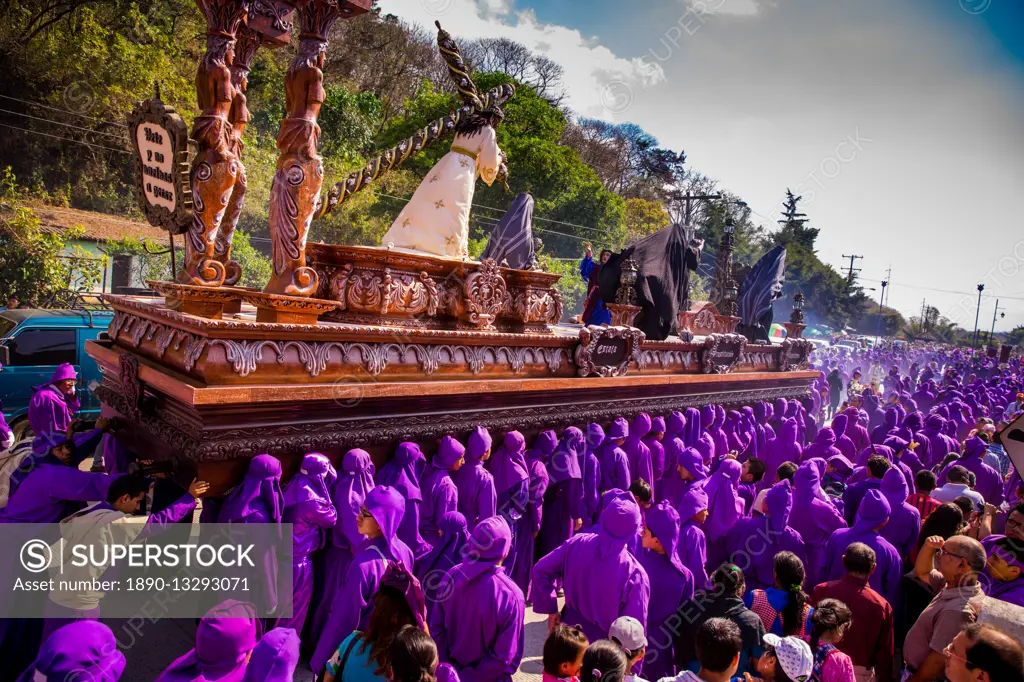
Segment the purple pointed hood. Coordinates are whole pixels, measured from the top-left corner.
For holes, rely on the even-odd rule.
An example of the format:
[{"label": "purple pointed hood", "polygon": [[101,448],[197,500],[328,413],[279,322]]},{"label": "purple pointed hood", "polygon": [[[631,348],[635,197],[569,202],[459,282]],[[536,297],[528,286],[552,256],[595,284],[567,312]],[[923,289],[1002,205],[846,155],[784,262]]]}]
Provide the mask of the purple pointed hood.
[{"label": "purple pointed hood", "polygon": [[852,463],[849,459],[842,455],[837,455],[830,457],[827,463],[833,467],[839,480],[846,481],[854,472],[854,467]]},{"label": "purple pointed hood", "polygon": [[[696,449],[691,447],[685,447],[675,453],[676,455],[675,461],[677,466],[682,465],[693,477],[694,481],[701,481],[708,478],[708,474],[703,464],[702,454]],[[678,439],[674,442],[678,443]]]},{"label": "purple pointed hood", "polygon": [[964,452],[963,459],[972,458],[980,459],[985,453],[987,449],[987,444],[975,435],[964,442]]},{"label": "purple pointed hood", "polygon": [[680,514],[667,501],[663,501],[648,510],[645,517],[645,523],[652,533],[661,543],[672,566],[683,576],[690,572],[684,566],[678,555],[678,547],[680,531]]},{"label": "purple pointed hood", "polygon": [[925,421],[924,432],[929,436],[936,436],[942,431],[945,421],[945,420],[941,415],[935,414],[930,414]]},{"label": "purple pointed hood", "polygon": [[696,447],[698,441],[702,432],[703,416],[696,408],[688,408],[685,413],[685,427],[683,430],[681,439],[686,447]]},{"label": "purple pointed hood", "polygon": [[457,568],[453,570],[456,582],[460,584],[466,584],[498,564],[508,555],[512,545],[512,532],[503,516],[492,516],[480,522],[473,531],[466,546],[465,557]]},{"label": "purple pointed hood", "polygon": [[492,438],[487,429],[482,426],[477,426],[469,435],[465,454],[466,458],[467,464],[475,464],[481,461],[481,458],[492,448]]},{"label": "purple pointed hood", "polygon": [[909,487],[903,474],[898,468],[894,467],[888,470],[883,476],[880,489],[883,494],[890,505],[890,509],[895,509],[902,505],[908,499],[910,492]]},{"label": "purple pointed hood", "polygon": [[545,430],[538,434],[531,449],[527,452],[526,457],[527,461],[538,460],[546,461],[554,452],[558,444],[558,437],[554,430]]},{"label": "purple pointed hood", "polygon": [[887,522],[891,514],[891,507],[881,491],[873,489],[866,493],[858,509],[854,526],[863,530],[868,530],[878,528]]},{"label": "purple pointed hood", "polygon": [[375,479],[377,484],[394,487],[400,492],[407,501],[423,501],[418,472],[423,470],[425,462],[425,457],[417,444],[412,442],[404,442],[399,444],[392,458],[382,466]]},{"label": "purple pointed hood", "polygon": [[754,403],[753,409],[753,413],[757,422],[762,426],[766,425],[768,421],[772,416],[772,410],[768,403],[762,402]]},{"label": "purple pointed hood", "polygon": [[790,481],[784,480],[777,483],[768,490],[765,499],[765,506],[767,513],[769,526],[775,533],[782,533],[788,525],[793,506],[793,493]]},{"label": "purple pointed hood", "polygon": [[837,438],[835,432],[829,427],[824,427],[819,430],[814,442],[827,447],[834,446]]},{"label": "purple pointed hood", "polygon": [[623,418],[619,417],[612,423],[606,433],[606,437],[610,440],[625,439],[629,434],[629,426],[627,421]]},{"label": "purple pointed hood", "polygon": [[255,617],[255,608],[252,604],[229,600],[210,609],[202,618],[197,627],[195,648],[175,661],[157,678],[157,682],[196,682],[211,680],[236,682],[242,679],[249,654],[258,642],[258,623]]},{"label": "purple pointed hood", "polygon": [[656,416],[651,421],[651,427],[649,433],[652,436],[659,433],[664,434],[666,431],[666,421],[664,417],[660,416]]},{"label": "purple pointed hood", "polygon": [[217,517],[219,523],[238,523],[251,515],[260,512],[257,500],[262,501],[273,521],[280,523],[284,507],[284,501],[280,482],[282,470],[280,462],[270,455],[264,454],[253,457],[250,461],[247,472],[241,484],[229,493],[223,503]]},{"label": "purple pointed hood", "polygon": [[451,436],[446,436],[441,439],[437,452],[429,463],[436,469],[449,469],[465,456],[465,447],[457,440]]},{"label": "purple pointed hood", "polygon": [[622,497],[611,500],[601,513],[598,533],[599,541],[599,551],[602,557],[608,557],[626,547],[627,543],[635,538],[639,532],[642,524],[642,520],[639,507],[627,492],[628,498]]},{"label": "purple pointed hood", "polygon": [[34,663],[18,678],[19,682],[118,682],[126,666],[125,656],[117,649],[117,642],[109,627],[97,621],[84,620],[71,623],[60,628],[42,644]]},{"label": "purple pointed hood", "polygon": [[[683,414],[677,411],[673,411],[669,416],[666,422],[665,440],[669,440],[674,437],[681,437],[689,420],[685,418]],[[695,408],[688,408],[687,413],[691,410],[699,414]]]},{"label": "purple pointed hood", "polygon": [[289,482],[284,491],[284,505],[287,507],[311,500],[326,502],[330,501],[330,496],[328,480],[334,469],[327,457],[319,453],[310,453],[303,458],[299,471]]},{"label": "purple pointed hood", "polygon": [[652,421],[649,415],[645,413],[639,413],[634,419],[630,427],[629,434],[630,438],[639,439],[644,437],[651,431]]},{"label": "purple pointed hood", "polygon": [[575,427],[567,427],[547,467],[550,484],[554,485],[569,479],[582,479],[582,474],[579,462],[585,447],[584,433]]},{"label": "purple pointed hood", "polygon": [[495,489],[499,495],[529,478],[525,455],[526,444],[524,436],[519,431],[510,431],[505,434],[502,447],[501,445],[488,461],[488,469],[494,477]]},{"label": "purple pointed hood", "polygon": [[263,636],[253,650],[242,682],[292,682],[299,661],[300,638],[293,628],[275,628]]},{"label": "purple pointed hood", "polygon": [[713,425],[716,419],[717,410],[715,406],[710,404],[702,407],[700,411],[701,423],[706,429],[710,429]]},{"label": "purple pointed hood", "polygon": [[821,482],[821,478],[816,466],[805,462],[798,467],[793,478],[793,503],[802,510],[810,507],[812,502],[818,498],[818,492]]},{"label": "purple pointed hood", "polygon": [[[342,459],[341,472],[332,490],[332,500],[337,512],[338,520],[333,530],[334,546],[345,547],[349,545],[349,538],[357,537],[358,515],[366,495],[374,486],[373,474],[374,468],[369,454],[363,449],[354,449],[347,452]],[[354,551],[356,547],[350,547]]]},{"label": "purple pointed hood", "polygon": [[848,422],[848,416],[844,413],[835,416],[831,423],[831,428],[837,440],[843,437],[845,434]]},{"label": "purple pointed hood", "polygon": [[394,488],[386,486],[377,486],[366,495],[363,505],[379,526],[393,559],[398,560],[401,556],[395,549],[398,528],[405,514],[406,502],[400,493]]},{"label": "purple pointed hood", "polygon": [[714,538],[723,537],[742,515],[743,504],[738,495],[738,487],[742,471],[742,465],[734,459],[725,459],[715,473],[710,476],[705,488],[709,498],[709,508],[711,513],[705,525],[707,536]]},{"label": "purple pointed hood", "polygon": [[587,431],[585,435],[587,448],[591,451],[597,450],[603,443],[605,439],[605,434],[603,429],[598,423],[592,423],[587,426]]},{"label": "purple pointed hood", "polygon": [[685,523],[698,513],[704,510],[708,509],[708,496],[703,487],[693,486],[677,500],[677,509],[683,523]]}]

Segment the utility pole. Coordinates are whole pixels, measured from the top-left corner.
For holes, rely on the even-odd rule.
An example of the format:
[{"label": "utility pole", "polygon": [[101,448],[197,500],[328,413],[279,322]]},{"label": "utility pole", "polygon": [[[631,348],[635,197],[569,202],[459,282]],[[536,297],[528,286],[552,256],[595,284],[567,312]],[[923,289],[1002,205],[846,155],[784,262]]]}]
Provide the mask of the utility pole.
[{"label": "utility pole", "polygon": [[852,255],[848,256],[844,254],[842,257],[850,259],[850,266],[846,269],[848,270],[847,277],[847,283],[851,288],[855,279],[855,274],[860,272],[862,269],[855,269],[854,264],[856,259],[863,259],[864,257],[860,255]]},{"label": "utility pole", "polygon": [[978,327],[980,316],[980,308],[982,292],[984,291],[985,285],[983,284],[977,284],[978,298],[975,328],[972,343],[972,352],[975,350],[978,338]]},{"label": "utility pole", "polygon": [[[992,327],[990,332],[989,343],[991,344],[994,337],[994,329],[996,322],[997,316],[999,312],[1000,308],[999,303],[999,299],[996,299],[996,303],[995,308],[993,315]],[[1005,313],[1004,311],[1003,316],[1005,318]],[[1005,311],[1005,308],[1003,310]]]},{"label": "utility pole", "polygon": [[880,333],[883,305],[883,301],[885,296],[886,288],[889,284],[887,280],[882,280],[881,285],[882,291],[880,297],[877,326],[876,324],[876,331],[875,346],[877,349]]},{"label": "utility pole", "polygon": [[722,198],[722,194],[702,195],[694,195],[688,192],[684,195],[678,198],[685,203],[684,214],[684,224],[688,229],[692,223],[692,203],[701,200],[717,200]]},{"label": "utility pole", "polygon": [[887,305],[889,293],[885,287],[891,283],[891,264],[887,271],[886,281],[883,285],[883,305]]}]

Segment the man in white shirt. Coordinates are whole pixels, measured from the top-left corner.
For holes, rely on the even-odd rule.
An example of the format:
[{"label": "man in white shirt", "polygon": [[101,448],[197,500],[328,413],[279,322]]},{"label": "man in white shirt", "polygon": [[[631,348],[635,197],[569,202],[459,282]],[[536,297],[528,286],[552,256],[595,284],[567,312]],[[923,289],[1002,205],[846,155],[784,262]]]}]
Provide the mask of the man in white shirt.
[{"label": "man in white shirt", "polygon": [[962,466],[957,465],[950,468],[947,477],[947,483],[931,492],[931,497],[941,503],[953,502],[957,497],[965,496],[971,499],[978,511],[984,509],[985,501],[982,495],[969,487],[970,477],[968,470]]}]

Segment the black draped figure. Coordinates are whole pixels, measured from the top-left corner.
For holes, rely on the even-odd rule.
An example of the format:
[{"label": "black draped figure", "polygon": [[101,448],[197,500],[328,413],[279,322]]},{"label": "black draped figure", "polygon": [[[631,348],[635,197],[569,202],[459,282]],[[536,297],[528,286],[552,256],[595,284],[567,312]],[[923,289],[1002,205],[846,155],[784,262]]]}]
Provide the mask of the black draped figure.
[{"label": "black draped figure", "polygon": [[782,297],[782,290],[785,282],[786,248],[781,244],[776,246],[762,257],[747,274],[739,290],[738,303],[738,313],[741,320],[736,330],[752,342],[770,342],[769,332],[773,319],[773,301]]},{"label": "black draped figure", "polygon": [[532,231],[532,218],[534,203],[532,195],[525,193],[519,193],[507,211],[493,230],[481,259],[493,258],[500,266],[520,270],[528,270],[537,269],[537,258]]},{"label": "black draped figure", "polygon": [[702,242],[692,239],[683,225],[675,224],[649,236],[613,255],[601,269],[599,276],[600,296],[605,301],[615,301],[615,294],[618,287],[622,263],[629,257],[638,264],[636,289],[637,303],[642,309],[634,325],[645,333],[648,340],[663,340],[678,330],[678,314],[689,298],[689,274],[699,266]]}]

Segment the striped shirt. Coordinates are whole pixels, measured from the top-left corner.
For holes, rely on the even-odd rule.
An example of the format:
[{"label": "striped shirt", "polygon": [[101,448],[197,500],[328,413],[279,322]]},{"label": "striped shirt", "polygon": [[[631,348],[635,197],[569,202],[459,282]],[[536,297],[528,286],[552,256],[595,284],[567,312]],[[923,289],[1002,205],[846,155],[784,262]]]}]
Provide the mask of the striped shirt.
[{"label": "striped shirt", "polygon": [[928,495],[916,493],[908,497],[907,502],[919,511],[922,521],[928,517],[932,512],[940,506],[939,502]]}]

